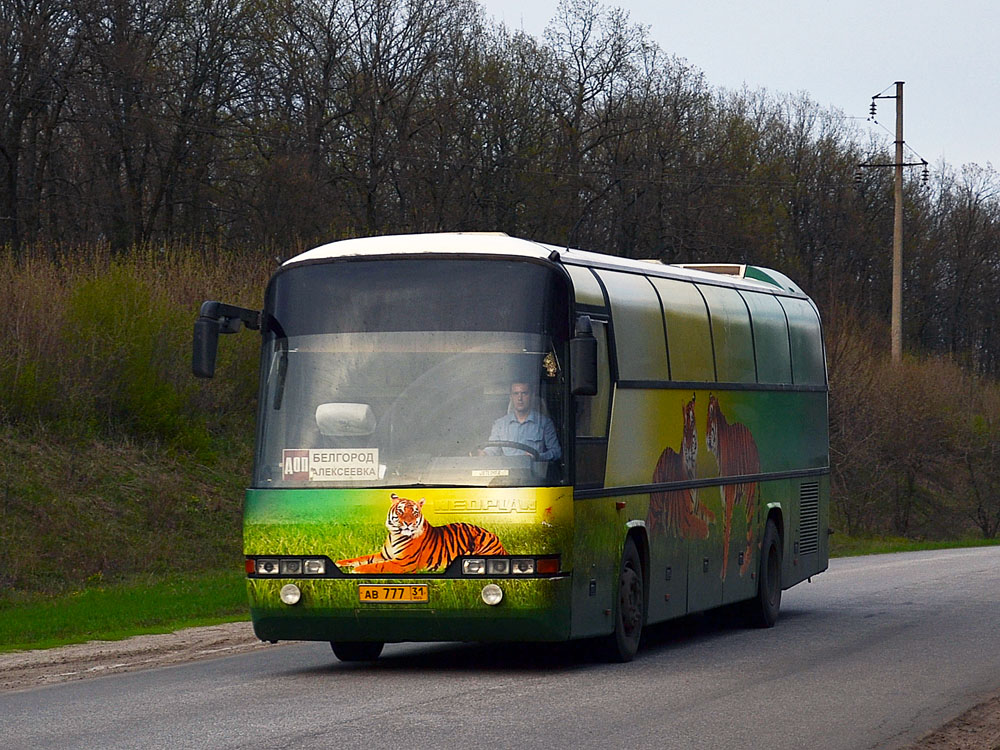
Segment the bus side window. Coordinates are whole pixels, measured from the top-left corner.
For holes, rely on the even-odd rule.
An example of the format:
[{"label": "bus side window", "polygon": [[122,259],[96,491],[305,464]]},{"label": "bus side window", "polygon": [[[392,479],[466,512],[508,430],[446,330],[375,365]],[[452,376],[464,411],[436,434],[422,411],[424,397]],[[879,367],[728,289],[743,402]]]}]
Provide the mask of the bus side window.
[{"label": "bus side window", "polygon": [[598,390],[595,396],[579,396],[575,397],[576,405],[575,478],[574,482],[577,487],[598,487],[603,486],[607,458],[608,436],[608,420],[610,385],[610,376],[608,356],[607,322],[592,320],[592,329],[598,345]]},{"label": "bus side window", "polygon": [[716,366],[716,377],[719,382],[755,383],[757,379],[750,318],[747,306],[736,289],[699,284],[698,287],[709,307]]},{"label": "bus side window", "polygon": [[745,291],[741,293],[749,308],[753,327],[758,382],[764,384],[792,384],[790,345],[788,327],[785,314],[777,297],[767,294]]},{"label": "bus side window", "polygon": [[583,437],[607,437],[608,406],[610,378],[608,363],[607,324],[603,321],[592,320],[592,329],[598,345],[598,390],[596,395],[592,396],[577,397],[576,402],[577,413],[576,426],[577,435]]},{"label": "bus side window", "polygon": [[662,299],[669,352],[670,378],[674,381],[710,382],[716,380],[714,360],[711,344],[712,336],[706,302],[697,285],[684,281],[656,277],[652,277],[651,281]]},{"label": "bus side window", "polygon": [[820,323],[816,310],[808,300],[794,298],[780,298],[779,300],[788,318],[791,350],[793,380],[796,385],[826,385],[826,368]]}]

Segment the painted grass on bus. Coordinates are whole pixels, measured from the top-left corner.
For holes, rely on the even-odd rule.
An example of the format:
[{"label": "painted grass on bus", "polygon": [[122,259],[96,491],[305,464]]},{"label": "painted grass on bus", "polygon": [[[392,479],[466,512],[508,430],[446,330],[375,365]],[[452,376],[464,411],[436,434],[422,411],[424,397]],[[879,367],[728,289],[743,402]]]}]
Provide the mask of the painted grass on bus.
[{"label": "painted grass on bus", "polygon": [[[279,524],[257,524],[247,528],[245,540],[247,550],[268,550],[267,554],[303,554],[303,550],[317,550],[333,559],[362,556],[381,550],[387,535],[385,528],[363,526],[283,523]],[[495,524],[490,527],[502,539],[507,550],[513,554],[525,553],[529,550],[539,550],[536,540],[545,539],[548,545],[552,544],[552,535],[540,533],[540,527],[529,524]],[[315,586],[312,582],[304,581],[302,590],[314,607],[354,609],[358,604],[356,588]],[[435,605],[444,608],[455,607],[478,602],[483,582],[476,580],[457,582],[443,590],[435,592]],[[505,593],[509,605],[526,608],[541,605],[550,600],[551,594],[544,586],[523,584],[513,580]],[[249,587],[261,601],[277,601],[277,592],[272,581],[260,580]]]},{"label": "painted grass on bus", "polygon": [[[384,526],[358,526],[342,524],[294,523],[283,523],[275,524],[259,523],[246,528],[244,537],[245,549],[258,554],[275,555],[324,554],[335,560],[360,557],[379,551],[387,539],[387,532]],[[556,541],[557,534],[536,525],[535,524],[490,524],[490,530],[497,534],[510,554],[535,554],[547,552]],[[558,548],[567,549],[570,544],[558,544]]]}]

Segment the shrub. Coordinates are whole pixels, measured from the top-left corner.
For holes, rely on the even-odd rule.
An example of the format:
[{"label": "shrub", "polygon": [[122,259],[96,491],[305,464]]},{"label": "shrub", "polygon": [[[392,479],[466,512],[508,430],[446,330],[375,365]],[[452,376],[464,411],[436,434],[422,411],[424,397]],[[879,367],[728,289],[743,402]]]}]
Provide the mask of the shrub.
[{"label": "shrub", "polygon": [[239,564],[241,491],[249,475],[259,339],[250,334],[226,338],[220,350],[218,379],[198,382],[190,373],[191,332],[200,301],[209,297],[251,306],[261,294],[269,269],[260,256],[223,257],[182,248],[169,252],[140,251],[116,259],[100,248],[70,255],[32,251],[19,263],[0,257],[0,293],[5,293],[10,312],[0,320],[0,477],[0,552],[0,585],[27,590],[53,591],[95,580],[117,580],[141,573],[214,568]]},{"label": "shrub", "polygon": [[1000,531],[1000,398],[1000,385],[972,374],[944,357],[908,357],[901,363],[892,363],[884,349],[873,344],[871,331],[858,326],[838,332],[828,343],[830,370],[831,453],[834,524],[849,534],[886,534],[933,539],[955,538],[977,531],[989,539]]}]

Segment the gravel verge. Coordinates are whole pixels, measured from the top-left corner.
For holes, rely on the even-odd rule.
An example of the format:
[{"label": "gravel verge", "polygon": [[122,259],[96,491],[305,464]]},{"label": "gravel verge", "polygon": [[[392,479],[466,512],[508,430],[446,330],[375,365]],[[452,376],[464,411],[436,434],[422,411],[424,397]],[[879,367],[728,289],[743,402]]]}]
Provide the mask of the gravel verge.
[{"label": "gravel verge", "polygon": [[104,675],[152,668],[241,653],[272,646],[257,639],[249,622],[237,622],[214,626],[183,629],[172,633],[140,636],[114,641],[96,641],[42,650],[20,651],[0,654],[0,691],[25,690],[46,685]]}]

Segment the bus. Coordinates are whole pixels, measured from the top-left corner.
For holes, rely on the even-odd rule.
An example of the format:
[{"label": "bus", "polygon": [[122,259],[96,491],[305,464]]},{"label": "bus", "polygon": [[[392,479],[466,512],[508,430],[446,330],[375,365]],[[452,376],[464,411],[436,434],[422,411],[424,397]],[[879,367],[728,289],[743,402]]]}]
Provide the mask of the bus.
[{"label": "bus", "polygon": [[374,660],[388,641],[536,642],[591,638],[612,661],[634,658],[644,626],[721,606],[749,623],[770,628],[778,617],[782,590],[827,569],[829,508],[828,389],[820,315],[811,299],[782,273],[747,265],[676,266],[569,249],[491,233],[443,233],[348,239],[313,248],[284,262],[270,280],[260,312],[209,300],[195,323],[192,367],[196,376],[213,377],[219,335],[257,329],[262,337],[253,479],[244,499],[244,547],[250,614],[260,640],[328,640],[340,661]]}]

